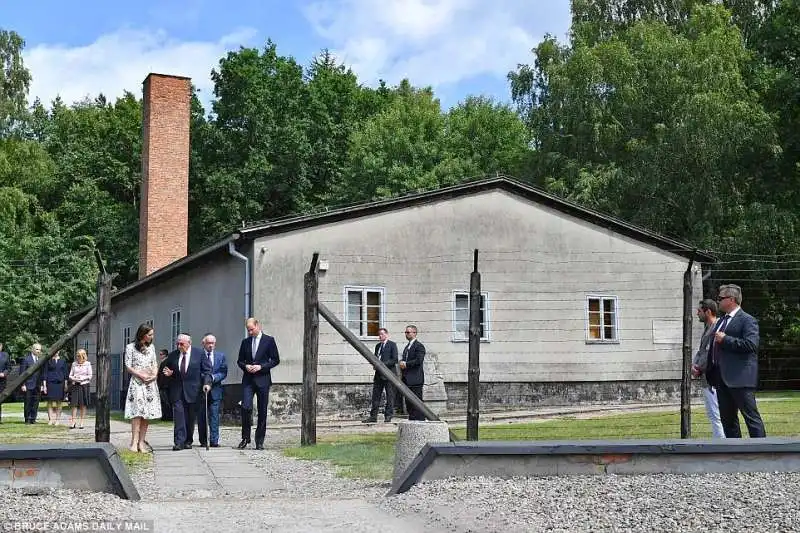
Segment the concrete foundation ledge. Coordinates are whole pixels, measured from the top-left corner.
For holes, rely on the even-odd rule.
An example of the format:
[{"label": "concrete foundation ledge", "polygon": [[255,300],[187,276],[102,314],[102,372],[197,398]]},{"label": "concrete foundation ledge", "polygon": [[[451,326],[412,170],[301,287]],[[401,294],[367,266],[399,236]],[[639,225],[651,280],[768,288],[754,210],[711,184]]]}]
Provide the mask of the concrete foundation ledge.
[{"label": "concrete foundation ledge", "polygon": [[114,446],[107,443],[98,443],[84,444],[71,443],[58,445],[50,444],[28,444],[0,445],[0,488],[37,488],[42,487],[85,490],[115,494],[124,499],[139,500],[140,496]]},{"label": "concrete foundation ledge", "polygon": [[766,438],[762,439],[664,440],[581,441],[486,441],[427,444],[408,466],[404,473],[396,478],[388,495],[403,493],[421,481],[467,476],[491,476],[505,478],[521,476],[543,476],[581,474],[652,474],[657,473],[680,474],[762,472],[800,472],[800,438]]}]

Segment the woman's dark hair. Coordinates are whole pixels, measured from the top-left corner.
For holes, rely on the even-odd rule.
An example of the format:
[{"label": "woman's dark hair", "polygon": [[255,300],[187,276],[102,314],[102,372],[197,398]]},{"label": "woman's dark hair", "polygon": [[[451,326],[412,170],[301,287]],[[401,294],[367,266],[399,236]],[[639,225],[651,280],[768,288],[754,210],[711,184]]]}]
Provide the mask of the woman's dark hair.
[{"label": "woman's dark hair", "polygon": [[136,334],[135,347],[138,352],[143,352],[144,345],[143,340],[145,336],[153,330],[153,327],[143,322],[138,328]]}]

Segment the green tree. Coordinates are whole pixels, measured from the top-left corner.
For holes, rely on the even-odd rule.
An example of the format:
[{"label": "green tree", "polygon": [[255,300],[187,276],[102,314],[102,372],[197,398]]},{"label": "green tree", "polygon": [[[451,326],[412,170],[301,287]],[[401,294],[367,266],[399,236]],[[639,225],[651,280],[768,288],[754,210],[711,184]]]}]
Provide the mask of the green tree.
[{"label": "green tree", "polygon": [[708,244],[716,236],[714,228],[727,227],[742,214],[737,207],[753,200],[774,160],[774,154],[780,151],[772,120],[746,82],[745,75],[751,60],[737,27],[731,23],[730,13],[720,6],[696,6],[682,33],[665,23],[647,20],[633,23],[605,40],[588,46],[579,40],[566,48],[547,38],[536,50],[536,63],[510,74],[512,93],[538,147],[535,164],[549,189],[666,234]]},{"label": "green tree", "polygon": [[16,32],[0,29],[0,137],[4,137],[18,130],[27,115],[27,98],[31,77],[30,73],[24,65],[22,54],[25,44],[24,40]]}]

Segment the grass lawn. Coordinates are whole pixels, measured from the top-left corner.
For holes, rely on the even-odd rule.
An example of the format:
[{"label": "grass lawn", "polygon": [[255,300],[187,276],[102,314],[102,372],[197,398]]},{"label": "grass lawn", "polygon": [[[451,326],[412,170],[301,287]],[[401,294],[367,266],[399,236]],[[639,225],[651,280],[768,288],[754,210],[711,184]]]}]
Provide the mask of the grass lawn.
[{"label": "grass lawn", "polygon": [[93,436],[82,433],[71,431],[66,425],[52,426],[40,421],[33,425],[25,424],[23,420],[5,419],[0,426],[0,444],[40,443],[67,442],[90,442]]},{"label": "grass lawn", "polygon": [[[651,412],[580,418],[571,416],[533,422],[481,425],[479,434],[480,440],[580,440],[603,439],[659,439],[680,437],[680,413],[673,412]],[[343,477],[374,479],[390,479],[393,472],[395,433],[381,433],[330,435],[319,438],[316,446],[290,448],[285,450],[286,455],[302,459],[328,461],[335,465],[337,474]],[[791,398],[784,401],[761,401],[759,407],[769,436],[800,436],[800,395],[793,396],[777,394],[768,398]],[[692,437],[697,438],[707,438],[711,436],[709,425],[703,408],[694,408],[692,412]],[[453,432],[459,439],[466,439],[466,428],[453,428]],[[767,400],[763,394],[759,394],[759,399]]]},{"label": "grass lawn", "polygon": [[[15,414],[22,415],[23,411],[24,404],[21,402],[15,402],[13,403],[3,403],[2,408],[3,414]],[[47,405],[46,401],[40,401],[38,411],[39,413],[44,412],[46,415],[47,409]],[[66,411],[69,407],[68,402],[62,402],[62,409]]]},{"label": "grass lawn", "polygon": [[[0,426],[0,444],[49,443],[57,443],[94,442],[94,433],[70,431],[67,425],[50,426],[46,422],[46,408],[45,410],[45,422],[40,421],[33,425],[25,424],[21,418],[5,418]],[[130,472],[149,466],[152,461],[152,454],[134,453],[124,447],[117,449],[121,459]],[[17,412],[22,413],[21,404],[3,404],[3,414]],[[111,413],[113,419],[115,413]],[[14,408],[19,407],[18,411]]]},{"label": "grass lawn", "polygon": [[394,449],[396,437],[395,433],[374,433],[372,434],[347,434],[318,438],[316,446],[288,448],[284,453],[291,457],[310,460],[324,460],[332,462],[336,467],[337,474],[343,477],[370,479],[390,479],[394,466]]},{"label": "grass lawn", "polygon": [[128,469],[131,472],[146,468],[152,464],[153,456],[151,453],[138,453],[130,451],[128,448],[120,447],[117,451],[121,459]]}]

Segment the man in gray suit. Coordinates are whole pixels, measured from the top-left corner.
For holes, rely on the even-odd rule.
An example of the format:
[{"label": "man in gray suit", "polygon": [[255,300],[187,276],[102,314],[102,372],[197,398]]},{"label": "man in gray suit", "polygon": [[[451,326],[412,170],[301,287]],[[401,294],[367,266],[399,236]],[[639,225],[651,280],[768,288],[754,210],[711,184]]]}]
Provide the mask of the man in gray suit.
[{"label": "man in gray suit", "polygon": [[766,433],[763,422],[758,410],[755,396],[758,374],[757,351],[760,339],[758,321],[740,308],[743,293],[738,285],[722,285],[719,289],[718,304],[720,311],[725,313],[713,329],[715,339],[711,344],[707,374],[709,383],[716,387],[721,419],[726,438],[742,438],[737,412],[741,412],[747,426],[751,438],[765,437]]},{"label": "man in gray suit", "polygon": [[[715,301],[710,299],[700,300],[697,310],[698,319],[705,324],[705,329],[701,339],[699,348],[693,359],[692,374],[696,378],[705,373],[708,367],[708,358],[713,337],[714,328],[717,323],[717,305]],[[705,377],[703,387],[704,400],[707,416],[711,424],[713,438],[724,438],[725,434],[721,421],[716,390]]]}]

